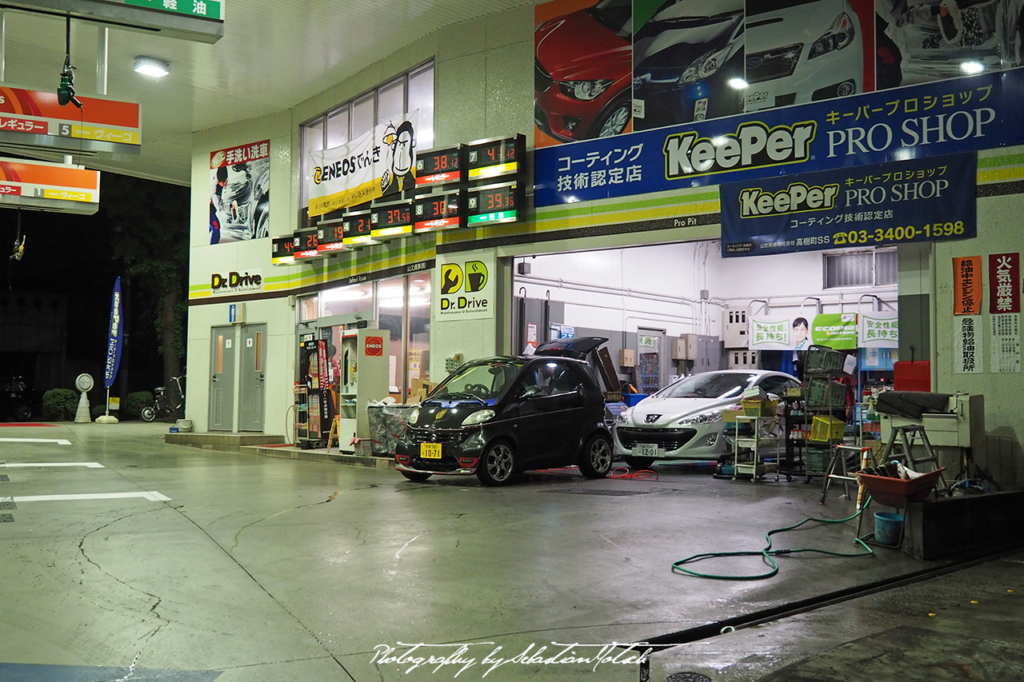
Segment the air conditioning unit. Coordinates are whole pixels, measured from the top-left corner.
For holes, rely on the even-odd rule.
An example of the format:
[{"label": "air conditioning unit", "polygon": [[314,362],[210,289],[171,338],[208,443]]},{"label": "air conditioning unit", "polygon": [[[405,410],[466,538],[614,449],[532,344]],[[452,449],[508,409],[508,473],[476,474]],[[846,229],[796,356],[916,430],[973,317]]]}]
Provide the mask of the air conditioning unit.
[{"label": "air conditioning unit", "polygon": [[724,319],[725,323],[724,340],[726,348],[748,348],[748,329],[747,312],[745,308],[729,308],[726,312]]}]

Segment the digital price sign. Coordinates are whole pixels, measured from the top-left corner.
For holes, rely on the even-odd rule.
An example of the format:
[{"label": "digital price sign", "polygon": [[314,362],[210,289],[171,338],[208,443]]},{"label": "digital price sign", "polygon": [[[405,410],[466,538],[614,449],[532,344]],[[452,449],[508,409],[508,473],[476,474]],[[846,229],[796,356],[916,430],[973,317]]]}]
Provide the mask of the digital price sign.
[{"label": "digital price sign", "polygon": [[462,165],[467,171],[469,181],[488,179],[518,173],[525,153],[525,138],[522,134],[515,137],[480,141],[462,147],[464,161]]},{"label": "digital price sign", "polygon": [[289,237],[275,238],[272,241],[272,264],[277,265],[281,265],[294,263],[294,258],[293,254],[294,246],[294,235]]},{"label": "digital price sign", "polygon": [[318,248],[317,227],[296,231],[293,236],[293,257],[297,260],[314,258],[319,255]]},{"label": "digital price sign", "polygon": [[416,186],[421,187],[438,185],[457,182],[461,180],[462,176],[460,169],[460,154],[458,148],[416,153]]},{"label": "digital price sign", "polygon": [[344,229],[343,220],[322,221],[317,227],[317,239],[318,243],[317,248],[321,254],[329,254],[346,250],[344,243]]},{"label": "digital price sign", "polygon": [[518,218],[518,210],[522,203],[521,188],[519,182],[512,182],[471,189],[466,194],[466,207],[467,225],[471,227],[499,223],[515,222]]},{"label": "digital price sign", "polygon": [[462,223],[460,209],[462,204],[459,190],[419,197],[415,200],[413,209],[414,219],[414,233],[419,234],[461,227]]},{"label": "digital price sign", "polygon": [[387,239],[407,236],[413,234],[412,203],[407,201],[379,205],[371,209],[371,234],[374,239]]},{"label": "digital price sign", "polygon": [[379,244],[380,242],[374,239],[371,233],[371,212],[368,210],[345,214],[343,221],[343,242],[345,247],[355,247]]}]

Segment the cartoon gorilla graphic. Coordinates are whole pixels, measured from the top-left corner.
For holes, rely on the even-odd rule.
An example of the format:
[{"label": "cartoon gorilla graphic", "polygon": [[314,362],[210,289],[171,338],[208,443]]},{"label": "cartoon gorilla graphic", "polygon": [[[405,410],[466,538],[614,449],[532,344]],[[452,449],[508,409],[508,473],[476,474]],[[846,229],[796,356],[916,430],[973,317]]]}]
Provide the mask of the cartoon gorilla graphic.
[{"label": "cartoon gorilla graphic", "polygon": [[382,141],[388,148],[388,169],[382,174],[381,181],[382,194],[386,195],[411,189],[415,186],[414,151],[415,143],[413,127],[410,121],[403,121],[396,130],[391,123],[387,127]]}]

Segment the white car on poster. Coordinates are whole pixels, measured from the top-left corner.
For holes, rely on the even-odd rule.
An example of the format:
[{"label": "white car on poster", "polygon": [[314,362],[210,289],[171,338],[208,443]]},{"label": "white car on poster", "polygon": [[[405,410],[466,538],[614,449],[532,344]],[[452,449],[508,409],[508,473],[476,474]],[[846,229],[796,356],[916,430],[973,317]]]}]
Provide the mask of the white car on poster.
[{"label": "white car on poster", "polygon": [[630,467],[643,469],[660,460],[686,459],[691,460],[716,460],[728,449],[723,434],[725,426],[722,417],[724,409],[739,409],[743,391],[756,385],[770,395],[779,396],[788,388],[800,387],[800,382],[794,377],[784,373],[762,370],[725,370],[702,373],[681,379],[619,414],[612,430],[617,457],[623,457]]},{"label": "white car on poster", "polygon": [[746,15],[745,78],[748,84],[745,101],[747,112],[852,95],[863,91],[864,67],[863,43],[864,35],[859,19],[847,0],[747,0]]}]

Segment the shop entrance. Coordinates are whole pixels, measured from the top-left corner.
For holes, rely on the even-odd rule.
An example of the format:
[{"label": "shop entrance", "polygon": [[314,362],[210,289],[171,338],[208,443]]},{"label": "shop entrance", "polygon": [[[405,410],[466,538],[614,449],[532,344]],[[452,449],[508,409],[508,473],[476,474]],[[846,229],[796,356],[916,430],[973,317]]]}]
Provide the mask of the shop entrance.
[{"label": "shop entrance", "polygon": [[241,367],[239,389],[239,430],[262,432],[264,424],[266,349],[267,324],[242,325]]},{"label": "shop entrance", "polygon": [[211,328],[211,376],[208,423],[210,431],[232,431],[233,425],[235,370],[235,351],[234,346],[235,328],[231,326]]},{"label": "shop entrance", "polygon": [[658,330],[646,328],[638,328],[636,354],[638,389],[641,393],[651,394],[656,392],[665,385],[665,367],[662,356],[662,350],[665,345],[665,330]]}]

